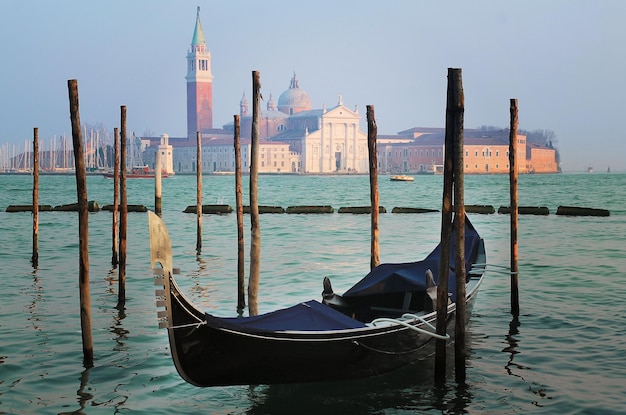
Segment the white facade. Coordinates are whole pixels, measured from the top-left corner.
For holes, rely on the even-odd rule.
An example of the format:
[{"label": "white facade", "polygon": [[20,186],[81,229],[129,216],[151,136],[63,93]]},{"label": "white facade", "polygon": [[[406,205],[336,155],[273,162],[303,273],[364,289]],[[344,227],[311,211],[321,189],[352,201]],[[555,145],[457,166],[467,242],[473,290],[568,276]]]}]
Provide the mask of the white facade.
[{"label": "white facade", "polygon": [[[160,154],[160,166],[161,171],[166,171],[170,175],[174,174],[173,163],[173,150],[171,145],[169,145],[169,137],[167,134],[163,134],[161,137],[160,143],[157,150]],[[155,165],[155,170],[160,167],[156,166]]]},{"label": "white facade", "polygon": [[305,173],[330,173],[367,172],[369,168],[367,140],[367,135],[359,129],[360,117],[358,112],[349,110],[340,101],[339,105],[323,114],[321,118],[321,129],[305,134],[302,158],[302,168]]},{"label": "white facade", "polygon": [[[235,153],[232,139],[214,138],[204,138],[202,142],[202,172],[207,174],[214,173],[227,173],[235,171]],[[259,173],[289,173],[296,172],[299,161],[298,155],[290,151],[288,144],[261,140],[259,144]],[[176,146],[173,150],[173,168],[176,173],[188,174],[197,172],[197,149],[196,144]],[[249,173],[250,163],[250,150],[251,144],[249,139],[244,139],[240,145],[242,173]]]}]

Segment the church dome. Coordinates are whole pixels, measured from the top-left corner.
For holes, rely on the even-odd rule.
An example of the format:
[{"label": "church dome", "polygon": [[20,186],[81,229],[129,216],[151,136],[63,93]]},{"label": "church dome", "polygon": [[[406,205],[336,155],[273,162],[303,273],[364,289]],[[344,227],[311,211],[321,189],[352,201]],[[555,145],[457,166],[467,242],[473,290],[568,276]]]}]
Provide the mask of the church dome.
[{"label": "church dome", "polygon": [[311,109],[311,102],[307,93],[303,90],[299,88],[299,84],[295,74],[292,77],[289,89],[282,93],[278,100],[278,110],[289,115],[295,114],[302,111],[306,111]]}]

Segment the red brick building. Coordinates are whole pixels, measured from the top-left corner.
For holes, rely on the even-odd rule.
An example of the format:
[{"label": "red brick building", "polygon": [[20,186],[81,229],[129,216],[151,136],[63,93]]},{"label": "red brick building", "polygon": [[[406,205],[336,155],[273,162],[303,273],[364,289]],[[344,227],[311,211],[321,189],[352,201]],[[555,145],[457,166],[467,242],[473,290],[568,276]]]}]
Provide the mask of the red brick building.
[{"label": "red brick building", "polygon": [[[410,130],[402,131],[396,136],[379,136],[377,148],[379,168],[381,172],[396,173],[424,173],[428,174],[437,173],[443,163],[444,154],[445,128],[415,128]],[[467,174],[482,174],[509,173],[509,130],[486,131],[470,129],[465,129],[464,134],[464,169]],[[517,157],[518,173],[555,173],[560,171],[556,158],[556,149],[535,144],[528,144],[524,135],[518,134]]]}]

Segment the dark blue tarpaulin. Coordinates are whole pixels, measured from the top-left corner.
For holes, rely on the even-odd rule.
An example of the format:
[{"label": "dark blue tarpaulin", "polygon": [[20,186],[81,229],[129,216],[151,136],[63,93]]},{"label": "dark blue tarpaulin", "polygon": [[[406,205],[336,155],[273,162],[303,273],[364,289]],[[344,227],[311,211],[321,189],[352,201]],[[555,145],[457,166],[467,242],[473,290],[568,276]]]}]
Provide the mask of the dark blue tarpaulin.
[{"label": "dark blue tarpaulin", "polygon": [[[382,264],[375,268],[367,275],[344,294],[343,298],[362,297],[372,295],[418,291],[424,291],[426,287],[426,272],[429,268],[433,274],[435,285],[439,282],[440,244],[424,260],[415,262],[388,264]],[[479,250],[480,236],[466,217],[465,234],[465,245],[466,273],[470,270],[470,264],[474,262]],[[448,290],[452,295],[453,302],[456,296],[456,289],[454,267],[454,241],[455,235],[453,231],[451,236],[450,267],[448,274]]]},{"label": "dark blue tarpaulin", "polygon": [[256,316],[232,318],[220,318],[207,314],[206,318],[209,325],[235,330],[252,331],[283,331],[288,330],[311,331],[336,330],[366,327],[363,323],[348,317],[340,312],[315,300],[311,300],[291,307]]}]

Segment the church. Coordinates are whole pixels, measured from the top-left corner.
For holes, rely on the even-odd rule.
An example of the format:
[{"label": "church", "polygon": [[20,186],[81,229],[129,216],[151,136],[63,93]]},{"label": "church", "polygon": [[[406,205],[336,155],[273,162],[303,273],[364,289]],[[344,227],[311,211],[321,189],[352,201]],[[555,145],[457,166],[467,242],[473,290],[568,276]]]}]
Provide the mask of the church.
[{"label": "church", "polygon": [[[337,104],[331,108],[312,109],[310,96],[303,88],[294,72],[288,87],[275,102],[271,93],[259,120],[259,173],[319,174],[361,174],[369,172],[367,133],[360,130],[361,115],[356,107],[351,109],[344,105],[342,96],[338,97]],[[169,137],[166,133],[159,137],[141,137],[145,146],[144,159],[155,168],[156,152],[160,153],[161,168],[172,174],[191,174],[197,171],[197,133],[201,135],[203,173],[231,173],[235,172],[234,123],[230,122],[219,128],[213,127],[213,77],[211,69],[211,54],[207,46],[202,27],[198,8],[190,49],[187,54],[187,137]],[[438,174],[443,163],[445,130],[441,128],[415,128],[392,135],[377,135],[378,173],[407,173]],[[508,173],[508,131],[484,131],[465,129],[465,172],[471,174],[491,174]],[[517,134],[519,173],[555,173],[560,171],[555,148],[527,143],[525,135]],[[251,132],[252,118],[251,109],[244,93],[240,101],[240,126],[241,166],[243,174],[249,172],[251,149]]]},{"label": "church", "polygon": [[[271,94],[259,120],[259,173],[364,173],[368,171],[367,134],[359,129],[361,117],[357,108],[351,109],[345,106],[341,95],[333,108],[312,109],[310,96],[300,87],[298,78],[294,73],[286,90],[279,97],[276,104]],[[160,154],[161,167],[171,174],[182,173],[192,173],[196,172],[197,132],[201,134],[202,152],[202,172],[207,173],[235,172],[234,134],[234,123],[230,122],[221,128],[213,128],[213,111],[211,56],[204,37],[198,7],[198,12],[190,49],[187,55],[187,137],[169,137],[166,133],[160,137],[141,137],[148,145],[144,153],[144,159],[154,166],[157,150]],[[243,173],[249,172],[250,157],[252,114],[245,93],[240,102],[240,139]]]}]

